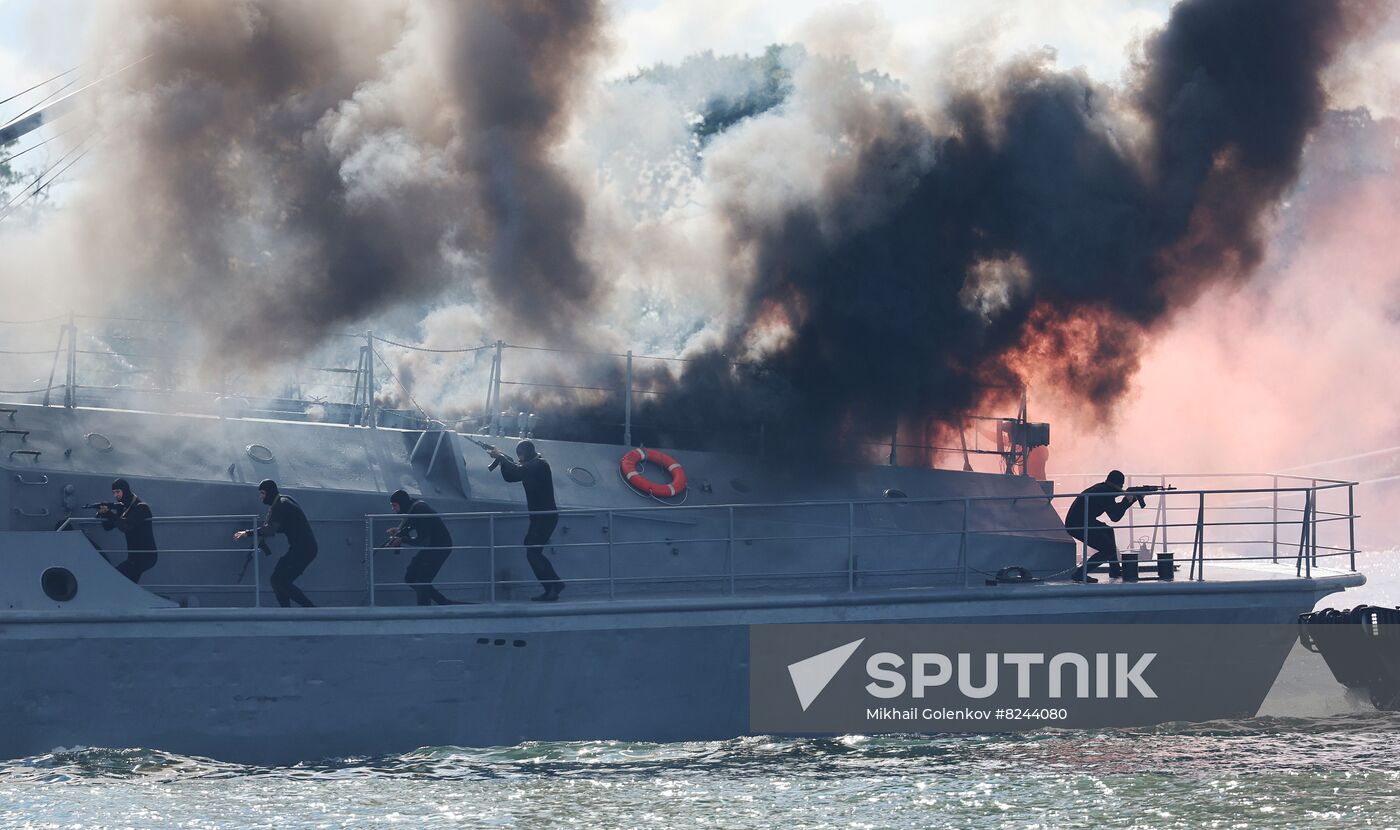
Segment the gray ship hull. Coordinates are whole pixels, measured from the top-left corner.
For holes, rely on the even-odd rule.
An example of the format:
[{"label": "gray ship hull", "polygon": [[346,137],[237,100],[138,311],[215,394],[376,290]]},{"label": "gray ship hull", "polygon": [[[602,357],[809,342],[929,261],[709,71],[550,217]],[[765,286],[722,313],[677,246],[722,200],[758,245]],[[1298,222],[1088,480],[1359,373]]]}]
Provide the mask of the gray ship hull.
[{"label": "gray ship hull", "polygon": [[[246,609],[161,609],[120,612],[0,612],[0,662],[11,668],[0,679],[0,705],[7,714],[0,755],[22,757],[74,746],[143,747],[241,762],[276,763],[397,753],[428,745],[495,746],[529,741],[607,739],[662,742],[722,739],[749,734],[749,625],[769,623],[896,622],[945,623],[1287,623],[1327,594],[1362,581],[1358,574],[1312,578],[1123,586],[1029,585],[970,590],[945,589],[872,596],[841,594],[772,598],[660,599],[444,608]],[[1240,677],[1223,679],[1210,717],[1244,717],[1256,713],[1293,644],[1292,635],[1230,661]]]}]

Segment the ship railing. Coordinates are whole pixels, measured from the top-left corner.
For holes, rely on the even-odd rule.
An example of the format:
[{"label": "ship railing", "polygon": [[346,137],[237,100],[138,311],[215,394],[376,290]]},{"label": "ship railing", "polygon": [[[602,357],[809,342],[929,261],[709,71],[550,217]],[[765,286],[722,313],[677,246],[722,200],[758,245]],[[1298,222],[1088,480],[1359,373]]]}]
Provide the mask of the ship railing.
[{"label": "ship railing", "polygon": [[[771,586],[792,580],[853,592],[874,585],[909,588],[939,577],[965,585],[999,575],[970,554],[978,541],[991,537],[1026,537],[1039,540],[1072,541],[1062,519],[1076,493],[1005,496],[911,498],[559,510],[560,528],[576,525],[574,534],[558,530],[545,546],[562,555],[555,561],[566,571],[585,562],[566,553],[591,554],[603,560],[589,575],[560,574],[575,592],[614,599],[652,586],[667,593],[707,586],[713,592],[735,595],[750,586]],[[1138,571],[1146,576],[1185,564],[1188,580],[1205,581],[1207,564],[1255,567],[1263,563],[1278,577],[1281,563],[1292,564],[1294,576],[1311,578],[1316,567],[1356,570],[1354,482],[1265,474],[1270,486],[1207,488],[1186,486],[1186,481],[1204,476],[1155,475],[1154,486],[1178,488],[1142,494],[1147,521],[1138,516],[1114,529],[1140,535],[1118,550],[1135,557]],[[515,598],[515,589],[538,585],[534,578],[502,578],[502,568],[523,565],[529,514],[518,510],[440,514],[456,537],[464,527],[473,543],[453,545],[452,551],[484,559],[484,579],[434,582],[437,589],[470,589],[475,601],[492,602]],[[368,603],[379,605],[385,592],[413,590],[407,582],[380,582],[377,558],[389,551],[413,551],[380,543],[386,528],[405,519],[396,513],[365,516]],[[636,574],[637,552],[649,549],[662,561],[686,550],[707,552],[716,569]],[[859,561],[872,544],[887,547],[908,543],[935,555],[912,560],[907,567],[870,567]],[[823,557],[827,566],[798,569],[762,566],[765,552],[774,566],[795,549],[842,549],[840,555]],[[1041,578],[1070,578],[1092,552],[1081,539],[1075,565]],[[988,520],[1009,509],[1020,519],[1013,525],[988,525]],[[893,527],[868,524],[870,511],[894,516]],[[601,538],[578,539],[577,527],[592,527]],[[620,538],[619,527],[629,524],[638,538]],[[655,534],[635,533],[638,524],[656,524]],[[624,557],[633,568],[619,568]]]},{"label": "ship railing", "polygon": [[[160,583],[141,581],[140,587],[159,595],[185,596],[205,594],[251,594],[252,607],[260,607],[263,603],[261,552],[264,541],[257,531],[263,517],[251,515],[207,515],[203,516],[155,516],[152,521],[155,531],[158,557],[176,557],[175,568],[167,558],[148,573],[169,573],[180,570],[180,560],[192,560],[202,557],[219,557],[239,566],[239,575],[235,582],[211,583],[172,582]],[[85,528],[101,528],[105,519],[94,517],[70,517],[57,526],[58,531],[81,531],[114,567],[128,555],[124,548],[105,549],[95,537],[86,534]],[[227,544],[217,544],[195,547],[166,546],[161,542],[173,532],[181,542],[192,539],[207,540],[227,540]],[[243,540],[233,540],[233,533],[239,530],[253,531]],[[210,568],[198,568],[199,573],[208,573]],[[110,534],[120,537],[120,532],[114,529]]]},{"label": "ship railing", "polygon": [[[565,509],[548,545],[572,597],[613,599],[658,594],[790,592],[795,588],[848,592],[979,583],[1005,565],[1018,565],[1016,552],[988,559],[987,550],[1022,539],[1080,546],[1075,565],[1049,573],[1042,562],[1066,560],[1061,554],[1040,561],[1036,577],[1067,580],[1089,552],[1068,537],[1062,516],[1076,493],[1015,495]],[[1117,547],[1135,555],[1145,579],[1164,566],[1195,582],[1227,565],[1264,568],[1273,576],[1311,577],[1319,567],[1356,570],[1354,483],[1279,475],[1279,486],[1190,488],[1189,477],[1157,476],[1158,487],[1179,481],[1178,489],[1142,494],[1147,508],[1135,507],[1116,530],[1130,527],[1141,536]],[[207,556],[226,557],[231,581],[212,585],[207,577],[141,583],[152,592],[206,605],[264,605],[264,562],[257,533],[235,543],[232,531],[257,527],[261,519],[252,515],[159,516],[154,519],[161,562],[148,576],[209,573],[224,569],[180,564]],[[523,538],[531,516],[521,510],[439,514],[455,538],[443,577],[432,585],[453,599],[486,602],[512,601],[537,584],[527,566]],[[363,532],[363,581],[351,573],[335,573],[336,588],[311,576],[312,595],[335,593],[342,604],[395,605],[415,589],[399,571],[421,549],[385,545],[386,530],[405,520],[400,514],[376,514],[358,518],[310,518],[320,534],[333,527],[349,541]],[[86,529],[102,524],[99,518],[67,518],[60,530]],[[390,551],[408,554],[391,568],[381,558]],[[100,546],[108,537],[121,544],[116,531],[91,539]],[[113,566],[126,554],[120,548],[109,553]]]}]

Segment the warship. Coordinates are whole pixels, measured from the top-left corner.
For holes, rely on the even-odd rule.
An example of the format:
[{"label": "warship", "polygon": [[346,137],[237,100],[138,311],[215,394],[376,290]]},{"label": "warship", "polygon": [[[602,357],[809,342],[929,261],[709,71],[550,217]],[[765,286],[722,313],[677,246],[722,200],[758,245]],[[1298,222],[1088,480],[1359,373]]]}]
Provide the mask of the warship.
[{"label": "warship", "polygon": [[[0,757],[24,757],[64,747],[141,747],[236,761],[275,763],[404,752],[425,745],[494,746],[541,740],[692,741],[750,735],[750,628],[766,624],[877,623],[1278,623],[1283,631],[1324,597],[1365,581],[1356,569],[1353,483],[1284,475],[1131,475],[1127,484],[1156,488],[1127,519],[1125,578],[1091,585],[1072,580],[1082,553],[1064,525],[1065,507],[1086,482],[1046,480],[1036,460],[1050,430],[1019,412],[976,421],[995,438],[943,452],[916,446],[914,464],[900,464],[900,438],[892,435],[884,464],[833,465],[822,474],[794,476],[764,458],[674,446],[637,448],[632,429],[632,353],[612,356],[626,365],[617,433],[611,442],[551,440],[532,415],[502,397],[522,381],[502,379],[519,347],[502,341],[462,351],[489,365],[484,400],[475,417],[450,422],[378,404],[377,349],[392,341],[364,334],[349,402],[290,391],[273,397],[184,390],[160,379],[169,372],[92,335],[101,320],[72,316],[27,325],[5,340],[6,387],[0,398],[0,706],[6,714]],[[528,518],[522,490],[488,468],[482,448],[530,437],[552,466],[560,520],[547,554],[569,586],[558,602],[529,602],[537,588],[522,543]],[[273,606],[264,538],[232,539],[261,518],[257,482],[272,479],[306,509],[320,552],[298,583],[317,608]],[[421,608],[405,580],[406,556],[385,537],[401,518],[389,511],[389,495],[401,488],[430,502],[450,528],[454,546],[435,586],[458,604]],[[92,514],[119,477],[153,508],[160,561],[135,584],[116,570],[120,543]],[[1211,698],[1210,718],[1254,714],[1296,641],[1292,633],[1232,661],[1248,679]],[[3,134],[11,138],[45,120],[42,112]],[[927,463],[952,458],[954,470]]]},{"label": "warship", "polygon": [[[551,440],[533,434],[534,419],[501,403],[511,345],[491,345],[487,401],[475,421],[450,424],[376,405],[373,360],[360,359],[352,402],[204,395],[80,382],[80,358],[97,361],[103,350],[81,348],[76,317],[50,356],[52,381],[6,394],[0,410],[0,657],[11,669],[0,676],[0,700],[8,713],[0,754],[16,758],[73,746],[138,746],[232,760],[274,762],[401,752],[425,745],[509,745],[532,740],[704,741],[749,734],[748,628],[766,623],[1287,623],[1325,596],[1365,581],[1355,570],[1352,483],[1285,476],[1133,476],[1128,483],[1164,488],[1126,519],[1135,577],[1092,585],[1072,581],[1080,553],[1061,518],[1072,494],[1034,476],[1036,448],[1049,442],[1049,428],[1018,414],[988,422],[1000,442],[955,455],[991,459],[991,471],[899,465],[894,437],[888,461],[795,478],[758,457],[662,447],[681,469],[644,464],[638,472],[651,482],[685,484],[677,496],[655,496],[622,473],[633,446],[628,408],[616,444]],[[528,517],[520,488],[488,468],[481,447],[530,436],[554,469],[560,521],[547,553],[569,586],[560,602],[539,603],[522,542]],[[262,539],[231,540],[233,531],[258,525],[257,481],[273,479],[305,507],[321,553],[299,581],[316,608],[273,608]],[[435,585],[460,604],[420,608],[404,578],[407,557],[388,543],[389,494],[402,488],[431,502],[450,526],[454,549]],[[135,584],[116,571],[120,536],[103,532],[88,503],[106,497],[117,476],[154,508],[160,561]],[[1295,641],[1291,636],[1238,659],[1257,681],[1213,701],[1217,717],[1254,714]],[[361,353],[372,355],[379,338],[370,333]]]}]

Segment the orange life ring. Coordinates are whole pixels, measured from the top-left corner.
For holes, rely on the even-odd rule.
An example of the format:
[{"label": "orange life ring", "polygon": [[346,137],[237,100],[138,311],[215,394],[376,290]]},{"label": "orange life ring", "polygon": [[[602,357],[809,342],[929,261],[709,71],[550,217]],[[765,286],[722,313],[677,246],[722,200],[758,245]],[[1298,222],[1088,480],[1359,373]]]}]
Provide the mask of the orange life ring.
[{"label": "orange life ring", "polygon": [[[679,462],[663,452],[641,448],[635,448],[628,451],[621,459],[620,464],[622,473],[630,485],[639,491],[659,498],[679,495],[685,491],[687,482],[685,471]],[[650,461],[661,466],[671,474],[672,480],[666,484],[650,481],[636,468],[645,461]]]}]

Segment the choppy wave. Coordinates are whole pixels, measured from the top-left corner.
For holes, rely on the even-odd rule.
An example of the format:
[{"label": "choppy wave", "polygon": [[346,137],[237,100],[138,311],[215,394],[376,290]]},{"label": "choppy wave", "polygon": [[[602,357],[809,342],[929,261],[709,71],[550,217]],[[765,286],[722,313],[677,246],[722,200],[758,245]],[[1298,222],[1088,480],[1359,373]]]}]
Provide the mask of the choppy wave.
[{"label": "choppy wave", "polygon": [[826,740],[746,738],[720,742],[669,744],[611,742],[533,743],[493,748],[431,747],[391,757],[338,759],[283,767],[248,766],[140,749],[74,748],[0,764],[0,826],[161,827],[663,827],[1032,827],[1395,826],[1400,799],[1400,714],[1366,713],[1317,719],[1267,718],[1096,732],[1052,731],[1003,736],[847,737]]}]

